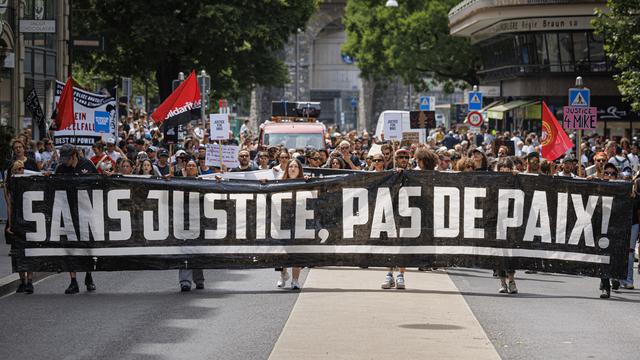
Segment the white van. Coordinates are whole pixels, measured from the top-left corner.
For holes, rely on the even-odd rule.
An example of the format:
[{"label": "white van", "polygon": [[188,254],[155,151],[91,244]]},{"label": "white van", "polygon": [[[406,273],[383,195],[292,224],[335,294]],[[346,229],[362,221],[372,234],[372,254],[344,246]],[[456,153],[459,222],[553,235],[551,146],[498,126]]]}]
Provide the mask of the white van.
[{"label": "white van", "polygon": [[410,124],[410,111],[392,110],[386,110],[380,114],[377,122],[374,136],[380,139],[380,135],[384,132],[384,118],[385,114],[393,113],[394,114],[401,114],[401,119],[403,132],[419,132],[420,140],[421,144],[426,142],[427,133],[426,129],[411,129]]}]

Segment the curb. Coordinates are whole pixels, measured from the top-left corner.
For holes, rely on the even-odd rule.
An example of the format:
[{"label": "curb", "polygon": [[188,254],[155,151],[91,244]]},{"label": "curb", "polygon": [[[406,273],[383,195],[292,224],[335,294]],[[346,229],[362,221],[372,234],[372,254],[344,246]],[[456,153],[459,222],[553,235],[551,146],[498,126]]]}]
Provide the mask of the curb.
[{"label": "curb", "polygon": [[[13,273],[0,279],[0,296],[4,296],[15,292],[20,283],[20,279],[18,273]],[[57,273],[49,272],[41,272],[39,273],[34,273],[33,280],[34,283]]]}]

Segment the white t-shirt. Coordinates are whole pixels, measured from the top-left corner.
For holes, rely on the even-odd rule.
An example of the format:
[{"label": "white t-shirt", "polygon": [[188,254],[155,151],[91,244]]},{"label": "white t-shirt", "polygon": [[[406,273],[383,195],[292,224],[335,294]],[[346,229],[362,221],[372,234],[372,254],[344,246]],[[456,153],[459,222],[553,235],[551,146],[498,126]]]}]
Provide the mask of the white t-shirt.
[{"label": "white t-shirt", "polygon": [[108,156],[116,162],[122,157],[122,154],[114,150],[115,151],[109,152],[107,151]]}]

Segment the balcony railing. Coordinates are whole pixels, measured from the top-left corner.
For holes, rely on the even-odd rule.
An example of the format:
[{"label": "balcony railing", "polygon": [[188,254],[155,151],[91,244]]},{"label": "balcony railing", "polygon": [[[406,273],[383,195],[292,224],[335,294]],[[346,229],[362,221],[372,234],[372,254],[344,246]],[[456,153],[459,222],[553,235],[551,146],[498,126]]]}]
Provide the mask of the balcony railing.
[{"label": "balcony railing", "polygon": [[449,15],[449,20],[450,24],[453,24],[466,16],[479,9],[488,8],[527,5],[546,5],[565,4],[596,3],[606,3],[606,0],[466,0],[461,2],[450,10]]}]

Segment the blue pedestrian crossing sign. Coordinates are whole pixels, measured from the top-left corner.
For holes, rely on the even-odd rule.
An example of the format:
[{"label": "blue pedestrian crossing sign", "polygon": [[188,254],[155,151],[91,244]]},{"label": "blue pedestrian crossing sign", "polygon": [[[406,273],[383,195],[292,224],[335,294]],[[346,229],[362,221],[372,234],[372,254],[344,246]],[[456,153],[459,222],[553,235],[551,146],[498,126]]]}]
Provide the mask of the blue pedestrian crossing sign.
[{"label": "blue pedestrian crossing sign", "polygon": [[482,110],[483,96],[481,92],[469,92],[468,96],[469,102],[469,111],[480,110]]},{"label": "blue pedestrian crossing sign", "polygon": [[419,110],[424,111],[433,111],[435,107],[435,97],[431,96],[420,96],[419,106]]},{"label": "blue pedestrian crossing sign", "polygon": [[569,107],[590,107],[590,89],[586,88],[569,88]]}]

